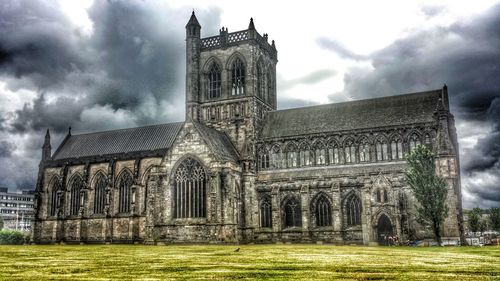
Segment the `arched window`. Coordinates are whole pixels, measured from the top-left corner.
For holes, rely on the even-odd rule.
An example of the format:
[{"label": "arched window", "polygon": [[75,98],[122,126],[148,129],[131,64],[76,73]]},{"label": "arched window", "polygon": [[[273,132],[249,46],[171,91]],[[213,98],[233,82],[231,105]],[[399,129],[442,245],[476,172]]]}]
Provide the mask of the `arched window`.
[{"label": "arched window", "polygon": [[383,198],[384,202],[388,202],[388,195],[386,190],[384,188],[383,193]]},{"label": "arched window", "polygon": [[213,62],[211,66],[208,76],[208,90],[207,97],[210,98],[219,98],[221,95],[221,72],[220,68],[217,63]]},{"label": "arched window", "polygon": [[341,163],[340,152],[337,144],[335,142],[333,145],[329,147],[328,152],[329,163],[332,164],[339,164]]},{"label": "arched window", "polygon": [[283,224],[285,228],[292,227],[301,227],[302,225],[300,200],[299,200],[294,196],[289,196],[283,203]]},{"label": "arched window", "polygon": [[262,65],[260,62],[257,65],[257,85],[258,97],[264,100],[265,96],[265,77]]},{"label": "arched window", "polygon": [[417,147],[417,146],[421,144],[420,140],[417,134],[412,134],[410,137],[409,141],[410,151]]},{"label": "arched window", "polygon": [[402,141],[399,138],[397,139],[392,140],[391,145],[391,152],[392,160],[398,160],[403,159]]},{"label": "arched window", "polygon": [[359,161],[362,162],[370,162],[370,146],[367,140],[365,139],[364,139],[360,142],[358,150],[359,152]]},{"label": "arched window", "polygon": [[262,169],[268,169],[269,167],[269,155],[268,151],[264,148],[261,148],[259,151],[259,168]]},{"label": "arched window", "polygon": [[236,58],[232,65],[232,95],[243,95],[244,93],[245,81],[245,68],[243,62],[238,58]]},{"label": "arched window", "polygon": [[384,161],[388,160],[388,150],[387,143],[383,140],[380,138],[379,138],[376,143],[376,149],[377,161]]},{"label": "arched window", "polygon": [[377,202],[381,202],[381,190],[379,189],[377,189],[376,194],[376,200]]},{"label": "arched window", "polygon": [[270,168],[272,169],[276,169],[281,168],[281,160],[282,154],[278,145],[276,145],[271,149],[270,156]]},{"label": "arched window", "polygon": [[207,177],[201,164],[196,160],[191,158],[187,158],[179,165],[174,175],[173,200],[173,214],[174,218],[199,218],[206,217],[206,193]]},{"label": "arched window", "polygon": [[327,226],[331,226],[332,224],[331,211],[331,206],[330,202],[326,196],[327,195],[321,194],[317,199],[315,204],[314,205],[315,209],[314,212],[316,220],[316,226],[321,227]]},{"label": "arched window", "polygon": [[361,223],[361,202],[358,196],[354,195],[352,195],[348,200],[346,205],[347,225],[360,225]]},{"label": "arched window", "polygon": [[97,174],[94,186],[94,214],[100,214],[104,213],[104,207],[106,198],[105,197],[105,190],[107,185],[106,181],[106,177],[102,174],[101,173]]},{"label": "arched window", "polygon": [[273,94],[274,94],[272,77],[271,72],[271,68],[269,68],[267,74],[267,102],[272,105],[274,101]]},{"label": "arched window", "polygon": [[130,212],[130,209],[132,193],[133,178],[131,173],[130,172],[126,170],[121,175],[118,181],[119,193],[119,213],[126,213]]},{"label": "arched window", "polygon": [[314,147],[315,149],[315,164],[318,165],[324,165],[326,162],[326,150],[324,144],[320,141],[316,143]]},{"label": "arched window", "polygon": [[295,145],[291,144],[290,143],[287,147],[286,154],[287,152],[287,167],[290,168],[297,167],[298,165],[298,157],[297,148]]},{"label": "arched window", "polygon": [[429,147],[430,148],[432,148],[431,138],[429,134],[427,134],[429,133],[425,134],[425,145]]},{"label": "arched window", "polygon": [[355,163],[356,161],[356,153],[354,144],[352,140],[347,140],[349,141],[345,142],[344,148],[345,158],[345,163]]},{"label": "arched window", "polygon": [[269,196],[265,196],[262,200],[260,204],[260,226],[263,228],[271,228],[272,226],[272,206],[271,199]]},{"label": "arched window", "polygon": [[300,144],[300,150],[299,154],[300,166],[310,166],[312,163],[311,158],[312,154],[310,149],[308,145],[304,142]]},{"label": "arched window", "polygon": [[53,178],[51,182],[49,194],[48,203],[48,209],[47,207],[50,216],[55,216],[57,212],[57,193],[60,188],[59,180],[57,178]]},{"label": "arched window", "polygon": [[78,215],[81,205],[81,192],[83,189],[83,180],[79,175],[75,175],[71,181],[70,192],[70,215]]}]

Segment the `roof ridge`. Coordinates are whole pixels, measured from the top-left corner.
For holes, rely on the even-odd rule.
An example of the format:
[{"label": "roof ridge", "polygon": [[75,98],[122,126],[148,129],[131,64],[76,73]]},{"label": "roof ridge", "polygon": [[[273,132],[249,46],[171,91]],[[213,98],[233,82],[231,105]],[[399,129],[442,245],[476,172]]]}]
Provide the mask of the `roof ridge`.
[{"label": "roof ridge", "polygon": [[436,93],[441,91],[441,89],[437,89],[433,90],[424,91],[401,94],[393,95],[378,97],[370,98],[366,98],[358,100],[345,101],[341,102],[334,102],[322,104],[304,106],[284,109],[280,109],[267,112],[269,113],[280,112],[292,110],[308,109],[312,108],[325,107],[335,105],[343,105],[351,103],[359,103],[379,101],[388,100],[397,98],[401,98],[411,96],[416,96],[426,94]]},{"label": "roof ridge", "polygon": [[158,126],[167,125],[182,124],[186,122],[184,121],[176,121],[178,122],[163,123],[157,124],[153,124],[141,126],[124,128],[118,129],[113,129],[101,131],[92,132],[80,134],[72,134],[71,137],[76,136],[84,136],[89,135],[106,133],[110,132],[114,132],[123,131],[141,128],[145,128]]}]

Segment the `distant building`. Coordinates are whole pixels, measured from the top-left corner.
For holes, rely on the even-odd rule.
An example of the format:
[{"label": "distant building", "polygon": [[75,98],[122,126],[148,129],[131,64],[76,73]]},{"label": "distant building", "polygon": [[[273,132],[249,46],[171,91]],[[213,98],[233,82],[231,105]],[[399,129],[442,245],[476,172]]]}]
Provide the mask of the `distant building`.
[{"label": "distant building", "polygon": [[31,231],[31,221],[33,217],[34,209],[34,190],[24,190],[20,192],[14,193],[8,191],[8,188],[4,187],[0,187],[0,214],[3,218],[4,222],[4,229],[9,229],[25,231]]}]

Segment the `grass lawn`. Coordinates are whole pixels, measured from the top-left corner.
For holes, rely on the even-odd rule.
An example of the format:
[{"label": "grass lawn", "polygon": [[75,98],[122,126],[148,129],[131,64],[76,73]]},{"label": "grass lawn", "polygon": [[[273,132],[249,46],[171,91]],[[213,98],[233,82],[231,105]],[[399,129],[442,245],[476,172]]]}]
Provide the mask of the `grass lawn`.
[{"label": "grass lawn", "polygon": [[328,245],[259,245],[159,246],[125,245],[37,246],[0,246],[0,280],[69,280],[146,279],[150,280],[167,279],[279,279],[284,280],[307,279],[378,280],[382,279],[397,280],[500,280],[500,247],[431,247],[425,248],[395,247],[332,246]]}]

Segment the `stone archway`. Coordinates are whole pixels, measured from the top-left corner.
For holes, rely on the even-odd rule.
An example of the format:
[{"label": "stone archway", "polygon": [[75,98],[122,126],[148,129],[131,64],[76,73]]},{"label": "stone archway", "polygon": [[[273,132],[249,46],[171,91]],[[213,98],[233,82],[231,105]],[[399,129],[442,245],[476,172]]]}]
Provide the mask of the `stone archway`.
[{"label": "stone archway", "polygon": [[379,217],[376,228],[377,232],[377,238],[379,245],[388,245],[388,237],[394,235],[393,230],[393,226],[390,219],[389,219],[387,215],[383,214]]}]

